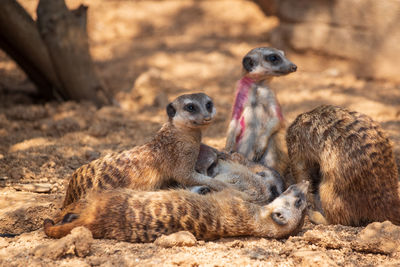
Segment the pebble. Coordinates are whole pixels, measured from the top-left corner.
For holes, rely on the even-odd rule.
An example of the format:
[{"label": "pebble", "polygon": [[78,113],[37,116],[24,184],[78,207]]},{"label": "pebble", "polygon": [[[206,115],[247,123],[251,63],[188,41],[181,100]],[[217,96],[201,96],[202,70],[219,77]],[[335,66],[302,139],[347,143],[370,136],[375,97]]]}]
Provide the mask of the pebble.
[{"label": "pebble", "polygon": [[192,246],[196,245],[196,240],[195,236],[191,233],[187,231],[182,231],[168,235],[163,235],[155,240],[154,244],[166,248],[170,248],[176,246],[180,247],[185,246]]},{"label": "pebble", "polygon": [[75,255],[79,257],[86,257],[90,252],[91,247],[93,240],[92,233],[86,228],[81,226],[73,229],[70,234],[58,240],[55,240],[51,242],[46,244],[40,245],[33,249],[33,254],[38,258],[49,258],[55,260],[62,258],[68,255]]},{"label": "pebble", "polygon": [[356,240],[353,244],[353,249],[364,252],[373,253],[392,254],[400,251],[400,226],[395,225],[388,221],[383,222],[376,222],[369,224],[366,228],[361,231]]},{"label": "pebble", "polygon": [[40,183],[37,183],[33,184],[18,184],[13,186],[14,189],[18,191],[25,191],[39,193],[47,193],[51,192],[53,185],[48,183],[44,183],[38,184]]}]

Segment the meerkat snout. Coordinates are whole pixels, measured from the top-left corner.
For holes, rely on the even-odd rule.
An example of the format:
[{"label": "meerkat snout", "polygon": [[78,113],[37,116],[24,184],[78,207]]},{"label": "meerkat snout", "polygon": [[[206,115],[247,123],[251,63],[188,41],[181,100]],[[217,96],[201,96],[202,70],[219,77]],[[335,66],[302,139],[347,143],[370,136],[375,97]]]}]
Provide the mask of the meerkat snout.
[{"label": "meerkat snout", "polygon": [[291,72],[295,72],[297,70],[297,66],[295,64],[291,64],[289,67],[289,71]]}]

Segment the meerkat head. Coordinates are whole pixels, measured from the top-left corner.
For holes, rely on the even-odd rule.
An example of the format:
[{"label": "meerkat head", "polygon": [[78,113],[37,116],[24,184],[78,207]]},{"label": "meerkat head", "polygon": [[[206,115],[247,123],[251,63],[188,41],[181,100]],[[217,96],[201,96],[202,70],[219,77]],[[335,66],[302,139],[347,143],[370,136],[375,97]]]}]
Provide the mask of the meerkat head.
[{"label": "meerkat head", "polygon": [[294,185],[292,185],[277,198],[267,205],[263,207],[260,217],[260,223],[282,237],[286,236],[293,233],[301,228],[305,216],[305,212],[307,204],[306,200],[306,196],[309,184],[308,180]]},{"label": "meerkat head", "polygon": [[213,103],[212,99],[204,93],[195,93],[193,94],[185,94],[178,97],[172,102],[168,104],[166,109],[169,119],[175,126],[179,127],[183,127],[193,129],[201,129],[207,127],[212,121],[216,113],[216,110]]},{"label": "meerkat head", "polygon": [[256,81],[264,80],[272,76],[279,76],[288,74],[297,70],[297,66],[287,59],[283,51],[274,48],[266,47],[262,47],[253,49],[245,55],[242,61],[243,68],[246,76]]}]

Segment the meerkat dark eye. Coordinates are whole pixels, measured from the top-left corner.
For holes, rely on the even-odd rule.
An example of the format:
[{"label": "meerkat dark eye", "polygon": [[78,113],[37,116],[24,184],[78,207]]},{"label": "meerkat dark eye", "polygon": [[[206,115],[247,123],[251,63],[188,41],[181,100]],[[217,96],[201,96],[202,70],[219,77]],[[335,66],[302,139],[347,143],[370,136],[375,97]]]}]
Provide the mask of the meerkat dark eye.
[{"label": "meerkat dark eye", "polygon": [[197,112],[195,111],[197,110],[195,105],[193,104],[187,104],[184,108],[185,110],[191,113]]},{"label": "meerkat dark eye", "polygon": [[281,59],[278,55],[274,54],[269,54],[271,55],[267,55],[263,58],[267,61],[272,63],[273,64],[278,64],[281,60]]},{"label": "meerkat dark eye", "polygon": [[210,101],[206,103],[206,108],[208,112],[211,112],[213,108],[213,103]]},{"label": "meerkat dark eye", "polygon": [[301,204],[302,206],[303,200],[300,198],[296,200],[295,205],[296,208],[300,208]]}]

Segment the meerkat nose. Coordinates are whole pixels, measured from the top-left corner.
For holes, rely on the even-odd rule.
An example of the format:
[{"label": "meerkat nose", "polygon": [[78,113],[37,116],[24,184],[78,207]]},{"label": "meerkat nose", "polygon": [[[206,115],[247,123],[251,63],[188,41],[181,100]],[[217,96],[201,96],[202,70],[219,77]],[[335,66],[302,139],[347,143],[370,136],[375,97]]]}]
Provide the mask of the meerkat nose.
[{"label": "meerkat nose", "polygon": [[211,121],[212,117],[211,119],[211,116],[206,116],[204,119],[204,121]]},{"label": "meerkat nose", "polygon": [[290,70],[291,72],[295,72],[297,70],[297,66],[295,64],[291,64],[290,66]]}]

